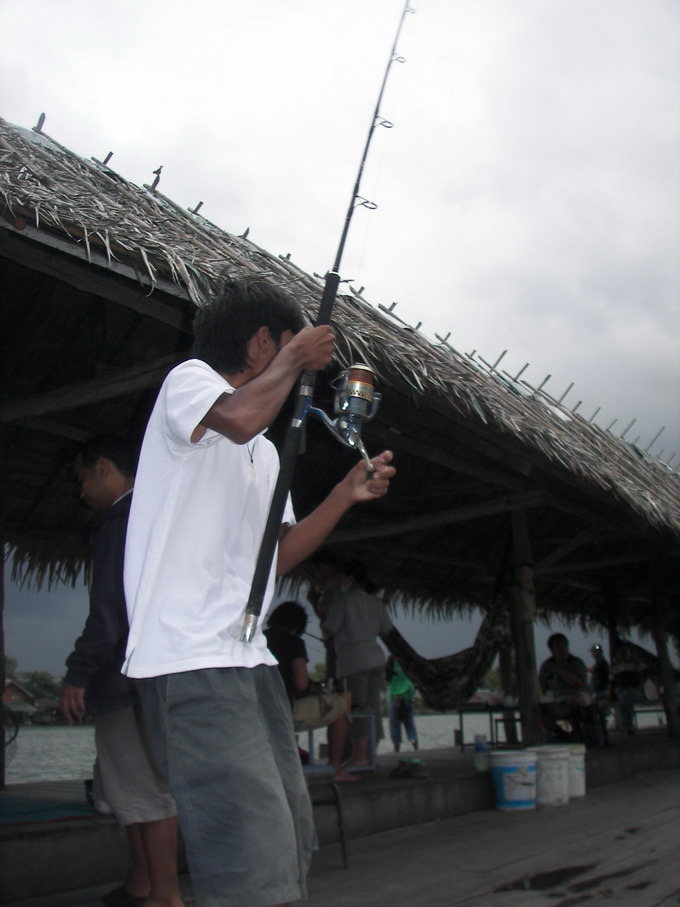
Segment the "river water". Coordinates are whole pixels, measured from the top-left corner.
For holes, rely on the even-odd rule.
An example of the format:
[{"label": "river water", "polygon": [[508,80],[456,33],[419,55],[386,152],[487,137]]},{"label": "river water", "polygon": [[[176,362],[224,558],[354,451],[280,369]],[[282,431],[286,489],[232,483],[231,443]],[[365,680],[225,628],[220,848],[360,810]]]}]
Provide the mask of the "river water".
[{"label": "river water", "polygon": [[[53,780],[68,780],[90,778],[95,757],[94,728],[90,726],[22,726],[16,739],[10,746],[7,753],[7,784]],[[454,728],[458,727],[458,715],[428,715],[415,717],[421,749],[453,747],[454,742]],[[465,734],[489,731],[487,719],[483,717],[479,732],[472,725],[480,720],[478,716],[465,716]],[[378,752],[390,752],[392,748],[391,742],[384,740],[379,743]],[[300,735],[300,744],[306,747],[306,735]],[[319,731],[315,736],[321,741],[323,732]],[[387,722],[385,718],[384,726],[387,733]]]},{"label": "river water", "polygon": [[[8,784],[39,781],[84,779],[92,777],[92,769],[95,757],[94,730],[93,726],[75,726],[48,725],[22,727],[16,739],[7,749],[7,765],[6,780]],[[416,724],[421,750],[453,747],[455,732],[459,726],[458,714],[416,716]],[[484,734],[489,737],[488,714],[464,715],[464,728],[465,740],[471,742],[476,734]],[[652,726],[658,722],[658,715],[638,715],[639,727]],[[384,738],[378,745],[378,753],[392,752],[392,742]],[[315,742],[323,741],[323,731],[315,733]],[[300,735],[299,742],[303,747],[307,743],[306,735]],[[405,752],[411,748],[405,741],[401,748]],[[383,719],[384,729],[387,735],[387,720]]]}]

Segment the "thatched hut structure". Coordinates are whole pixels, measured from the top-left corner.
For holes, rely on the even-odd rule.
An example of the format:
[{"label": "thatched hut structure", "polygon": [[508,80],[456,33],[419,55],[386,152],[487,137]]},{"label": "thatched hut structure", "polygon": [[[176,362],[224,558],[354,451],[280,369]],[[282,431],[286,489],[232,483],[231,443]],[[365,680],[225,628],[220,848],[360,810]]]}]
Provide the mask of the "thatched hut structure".
[{"label": "thatched hut structure", "polygon": [[[636,446],[616,438],[521,379],[459,352],[446,340],[434,343],[384,310],[376,309],[350,286],[341,294],[334,314],[338,366],[360,358],[377,370],[383,401],[377,418],[364,429],[368,450],[394,449],[399,470],[392,493],[380,504],[351,512],[330,540],[341,556],[363,556],[377,585],[392,597],[423,609],[484,608],[509,589],[521,665],[532,666],[531,619],[546,612],[608,628],[635,626],[652,631],[662,649],[668,636],[680,639],[680,476]],[[2,391],[0,413],[2,427],[4,540],[10,546],[13,575],[73,581],[87,555],[83,541],[87,518],[73,492],[72,461],[79,443],[96,431],[127,432],[140,437],[158,387],[168,368],[188,355],[192,313],[218,283],[221,274],[259,274],[296,296],[313,320],[323,282],[242,237],[229,234],[193,211],[182,209],[153,186],[135,187],[100,160],[79,158],[40,131],[19,129],[0,120],[0,257],[2,261]],[[310,421],[293,492],[299,515],[311,509],[356,455],[335,443],[322,425]],[[335,367],[319,379],[317,403],[329,409]]]}]

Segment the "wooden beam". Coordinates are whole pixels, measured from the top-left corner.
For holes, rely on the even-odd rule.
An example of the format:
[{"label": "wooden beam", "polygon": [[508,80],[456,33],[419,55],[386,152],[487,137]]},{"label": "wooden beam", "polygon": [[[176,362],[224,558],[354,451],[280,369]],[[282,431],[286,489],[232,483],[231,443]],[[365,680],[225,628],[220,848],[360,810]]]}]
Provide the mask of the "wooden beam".
[{"label": "wooden beam", "polygon": [[[491,580],[495,578],[489,574],[487,566],[480,561],[459,558],[411,547],[400,544],[398,550],[399,559],[410,559],[420,562],[465,569],[476,572],[481,580]],[[396,553],[394,547],[376,543],[371,550]]]},{"label": "wooden beam", "polygon": [[424,438],[423,433],[419,431],[419,439],[402,431],[397,432],[378,423],[370,423],[366,430],[369,437],[388,448],[398,450],[415,457],[464,475],[469,475],[510,490],[521,491],[526,490],[527,480],[481,463],[479,459],[472,460],[450,452],[455,445],[449,440],[429,434]]},{"label": "wooden beam", "polygon": [[[154,287],[145,285],[132,267],[91,252],[94,264],[88,263],[84,246],[58,237],[30,226],[25,226],[20,233],[6,222],[0,230],[0,255],[23,266],[48,275],[80,290],[126,307],[187,334],[191,334],[191,320],[193,306],[186,291],[166,281],[157,281]],[[177,297],[177,303],[171,304],[161,298],[161,293]],[[113,273],[131,282],[113,278]]]},{"label": "wooden beam", "polygon": [[[0,657],[3,661],[0,665],[0,679],[4,693],[6,680],[5,673],[5,644],[4,621],[5,589],[6,584],[5,575],[5,567],[6,557],[4,556],[7,540],[5,523],[6,503],[6,484],[8,480],[8,471],[6,467],[6,445],[5,430],[0,426],[0,478],[0,538],[2,542],[3,554],[0,564]],[[4,790],[6,785],[6,749],[4,723],[4,714],[3,716],[2,749],[0,753],[0,790]]]},{"label": "wooden beam", "polygon": [[661,561],[657,555],[653,554],[650,560],[650,590],[653,603],[652,607],[655,619],[651,629],[651,633],[655,643],[660,666],[663,691],[662,698],[665,711],[669,737],[680,740],[680,715],[673,667],[668,651],[668,644],[669,626],[671,622],[672,611],[668,606]]},{"label": "wooden beam", "polygon": [[526,508],[543,506],[548,498],[544,491],[534,491],[523,495],[508,496],[420,517],[414,517],[383,524],[376,523],[369,527],[344,530],[333,533],[329,538],[327,544],[338,544],[366,539],[377,538],[395,535],[399,535],[451,525],[469,520],[491,515]]},{"label": "wooden beam", "polygon": [[35,431],[60,437],[80,443],[85,443],[88,439],[92,437],[93,432],[52,419],[38,417],[19,420],[19,424],[31,431]]},{"label": "wooden beam", "polygon": [[509,591],[509,606],[513,643],[515,650],[515,663],[518,686],[519,706],[522,729],[523,745],[535,745],[543,743],[543,732],[540,712],[538,680],[534,636],[534,624],[536,612],[536,602],[533,581],[530,542],[526,510],[522,509],[512,512],[513,547],[514,551],[514,582]]},{"label": "wooden beam", "polygon": [[538,576],[549,567],[560,560],[568,554],[585,544],[592,541],[600,536],[615,525],[613,521],[607,521],[591,527],[581,533],[571,538],[553,551],[534,566],[535,575]]},{"label": "wooden beam", "polygon": [[[483,458],[483,454],[448,437],[436,434],[411,420],[406,420],[404,413],[409,402],[404,399],[404,409],[399,411],[399,432],[383,424],[386,413],[380,412],[377,422],[368,423],[364,431],[364,441],[369,438],[386,447],[415,457],[462,474],[468,475],[509,490],[519,492],[527,488],[527,480],[517,473],[516,465],[511,461],[506,472],[501,464]],[[524,469],[523,473],[531,472],[531,486],[545,488],[552,495],[550,503],[558,509],[583,520],[589,524],[612,520],[612,508],[597,497],[586,500],[580,490],[575,498],[575,486],[565,484],[565,476],[559,476],[556,470],[546,473],[546,465],[536,463],[532,470]],[[463,451],[473,455],[469,459],[459,454]],[[627,525],[632,530],[635,522],[628,520]]]},{"label": "wooden beam", "polygon": [[549,581],[552,586],[577,589],[583,591],[590,592],[596,594],[602,594],[602,587],[596,584],[575,580],[568,577],[563,578],[557,577],[553,580],[552,576]]},{"label": "wooden beam", "polygon": [[[543,570],[541,576],[547,576],[561,573],[582,572],[587,572],[593,570],[605,569],[611,567],[645,562],[649,559],[646,553],[632,553],[628,555],[614,556],[591,561],[575,562],[553,567],[549,567]],[[674,550],[659,556],[662,559],[668,559],[680,556],[680,550]]]},{"label": "wooden beam", "polygon": [[5,423],[28,417],[36,417],[76,408],[149,388],[161,383],[170,368],[185,358],[182,354],[174,353],[136,367],[77,385],[68,385],[53,391],[28,397],[18,401],[11,401],[0,405],[0,423]]}]

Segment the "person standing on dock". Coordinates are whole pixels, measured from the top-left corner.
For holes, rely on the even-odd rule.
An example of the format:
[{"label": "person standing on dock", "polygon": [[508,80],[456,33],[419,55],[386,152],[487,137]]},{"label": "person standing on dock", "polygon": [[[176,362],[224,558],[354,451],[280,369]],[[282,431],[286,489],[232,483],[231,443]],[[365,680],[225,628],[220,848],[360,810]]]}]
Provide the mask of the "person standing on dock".
[{"label": "person standing on dock", "polygon": [[[378,642],[378,637],[388,635],[393,628],[384,601],[366,590],[368,580],[364,564],[358,560],[344,563],[340,594],[334,599],[322,626],[323,632],[334,637],[337,665],[337,676],[352,697],[352,710],[373,712],[376,747],[383,734],[381,711],[381,697],[385,666],[385,655]],[[351,722],[352,752],[349,765],[360,768],[368,765],[369,750],[370,718],[357,718]]]},{"label": "person standing on dock", "polygon": [[610,666],[604,655],[601,644],[594,644],[590,650],[594,660],[592,667],[588,669],[591,673],[590,687],[595,703],[599,704],[607,700],[610,686]]},{"label": "person standing on dock", "polygon": [[610,674],[612,689],[612,698],[615,698],[617,710],[619,714],[622,728],[630,737],[636,734],[634,710],[635,704],[644,701],[643,685],[647,675],[647,667],[633,653],[630,647],[624,643],[620,643],[614,652],[610,669]]},{"label": "person standing on dock", "polygon": [[94,437],[83,448],[75,463],[81,498],[99,515],[91,534],[92,565],[89,613],[84,630],[66,662],[67,670],[60,693],[60,708],[68,724],[82,721],[86,713],[95,718],[96,757],[93,798],[107,803],[128,835],[132,866],[125,883],[101,898],[108,907],[131,907],[143,904],[153,907],[183,907],[177,879],[177,808],[153,759],[143,724],[135,682],[120,674],[129,630],[123,588],[124,548],[134,480],[136,451],[128,442],[116,438]]},{"label": "person standing on dock", "polygon": [[[316,841],[311,806],[300,764],[286,690],[259,623],[251,642],[242,641],[244,614],[279,466],[276,449],[264,435],[303,371],[321,369],[332,361],[335,335],[330,326],[306,327],[299,305],[263,278],[226,279],[220,294],[196,311],[194,357],[178,365],[166,377],[148,423],[141,451],[126,547],[125,583],[130,629],[124,672],[137,679],[146,718],[177,804],[192,882],[199,904],[263,907],[304,898],[310,857]],[[297,524],[289,498],[264,602],[263,618],[274,593],[275,573],[285,574],[315,551],[351,506],[383,497],[395,472],[388,450],[373,460],[375,472],[369,481],[365,462],[358,462],[315,511]]]},{"label": "person standing on dock", "polygon": [[406,737],[412,745],[414,750],[418,750],[418,742],[413,710],[415,690],[414,685],[391,654],[386,663],[385,675],[388,681],[389,713],[389,724],[390,734],[395,752],[399,752],[401,748],[401,729],[403,724]]},{"label": "person standing on dock", "polygon": [[590,688],[593,695],[593,700],[598,716],[605,745],[609,745],[607,722],[607,716],[609,708],[610,684],[610,666],[606,659],[601,645],[596,643],[591,648],[591,653],[594,659],[593,665],[589,670],[591,674]]}]

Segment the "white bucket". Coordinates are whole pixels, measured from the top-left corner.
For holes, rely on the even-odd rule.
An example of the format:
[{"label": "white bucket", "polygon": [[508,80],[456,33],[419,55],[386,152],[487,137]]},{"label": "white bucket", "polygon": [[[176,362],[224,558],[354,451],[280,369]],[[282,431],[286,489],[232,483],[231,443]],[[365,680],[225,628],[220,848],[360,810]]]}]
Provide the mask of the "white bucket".
[{"label": "white bucket", "polygon": [[586,792],[585,756],[586,750],[585,744],[569,744],[569,797],[572,798],[585,796]]},{"label": "white bucket", "polygon": [[532,750],[504,750],[489,752],[496,807],[502,810],[527,810],[536,808],[536,752]]},{"label": "white bucket", "polygon": [[569,746],[547,745],[536,747],[537,763],[536,801],[538,806],[553,806],[566,804],[569,800]]}]

